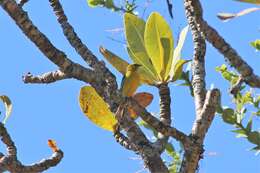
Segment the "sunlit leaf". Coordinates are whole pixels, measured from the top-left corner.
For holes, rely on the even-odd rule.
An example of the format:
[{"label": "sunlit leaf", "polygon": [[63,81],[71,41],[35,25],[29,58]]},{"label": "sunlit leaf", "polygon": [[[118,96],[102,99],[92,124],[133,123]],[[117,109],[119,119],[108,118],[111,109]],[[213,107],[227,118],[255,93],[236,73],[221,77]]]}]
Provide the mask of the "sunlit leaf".
[{"label": "sunlit leaf", "polygon": [[258,131],[254,131],[250,133],[249,134],[247,139],[252,143],[258,145],[260,145],[260,132]]},{"label": "sunlit leaf", "polygon": [[102,54],[111,65],[117,69],[120,73],[124,75],[126,73],[127,67],[129,64],[129,63],[118,56],[116,55],[112,52],[102,47],[99,48],[99,49]]},{"label": "sunlit leaf", "polygon": [[227,108],[223,110],[222,118],[224,122],[231,124],[235,124],[236,122],[236,115],[233,109],[229,108]]},{"label": "sunlit leaf", "polygon": [[[146,24],[144,36],[145,44],[146,49],[154,67],[161,80],[165,81],[168,77],[167,73],[167,65],[172,63],[173,49],[174,45],[173,44],[173,39],[172,32],[169,25],[168,24],[160,14],[156,12],[153,12],[149,17]],[[170,68],[168,68],[169,72]]]},{"label": "sunlit leaf", "polygon": [[170,76],[172,76],[171,80],[173,81],[173,82],[177,80],[181,77],[183,70],[183,65],[191,61],[189,60],[187,60],[179,59],[174,66],[172,72],[171,70]]},{"label": "sunlit leaf", "polygon": [[142,126],[148,130],[152,131],[154,136],[157,138],[158,138],[158,132],[151,126],[144,121],[142,120],[137,124],[141,126]]},{"label": "sunlit leaf", "polygon": [[253,120],[253,116],[251,116],[246,127],[246,130],[249,132],[251,132],[252,128]]},{"label": "sunlit leaf", "polygon": [[146,51],[144,41],[145,21],[132,14],[128,13],[127,12],[124,16],[124,21],[125,33],[127,41],[128,47],[128,51],[129,55],[136,64],[140,64],[145,67],[147,71],[151,73],[153,76],[157,76],[156,72]]},{"label": "sunlit leaf", "polygon": [[2,95],[1,94],[0,98],[4,104],[5,106],[6,111],[4,120],[3,121],[4,125],[5,124],[11,113],[12,109],[12,105],[11,101],[8,96]]},{"label": "sunlit leaf", "polygon": [[253,115],[259,116],[260,118],[260,110],[256,111],[258,112],[253,112]]},{"label": "sunlit leaf", "polygon": [[251,91],[246,92],[242,97],[241,100],[242,104],[253,103],[253,99]]},{"label": "sunlit leaf", "polygon": [[237,134],[236,138],[237,137],[238,138],[243,137],[247,137],[247,132],[243,129],[236,129],[238,130],[233,130],[231,131]]},{"label": "sunlit leaf", "polygon": [[176,70],[176,65],[179,61],[181,57],[181,51],[183,47],[186,37],[189,27],[187,26],[184,28],[183,28],[180,34],[178,42],[176,48],[174,50],[172,63],[170,67],[170,71],[169,75],[171,80],[172,80]]},{"label": "sunlit leaf", "polygon": [[256,40],[255,41],[250,43],[252,46],[258,50],[260,50],[260,39]]},{"label": "sunlit leaf", "polygon": [[98,94],[93,87],[87,86],[85,86],[80,89],[79,99],[79,103],[82,111],[89,119],[91,121],[98,126],[104,129],[111,131],[113,131],[113,129],[117,122],[115,118],[113,113],[109,110],[108,106],[104,101]]},{"label": "sunlit leaf", "polygon": [[174,146],[170,143],[168,143],[170,142],[166,143],[165,148],[166,151],[169,156],[174,157],[175,155],[175,151]]},{"label": "sunlit leaf", "polygon": [[96,7],[96,6],[104,4],[105,1],[103,0],[87,0],[89,6],[92,7]]}]

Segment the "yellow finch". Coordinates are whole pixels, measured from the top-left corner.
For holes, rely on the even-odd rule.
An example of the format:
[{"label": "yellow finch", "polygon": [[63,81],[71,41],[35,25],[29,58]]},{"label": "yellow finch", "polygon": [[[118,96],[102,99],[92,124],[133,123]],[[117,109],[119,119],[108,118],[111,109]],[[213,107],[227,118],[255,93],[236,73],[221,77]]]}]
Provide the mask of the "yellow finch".
[{"label": "yellow finch", "polygon": [[125,75],[122,80],[121,87],[121,89],[123,96],[130,97],[134,94],[136,90],[141,83],[140,74],[138,73],[138,69],[142,66],[138,64],[131,64],[127,66],[127,69]]}]

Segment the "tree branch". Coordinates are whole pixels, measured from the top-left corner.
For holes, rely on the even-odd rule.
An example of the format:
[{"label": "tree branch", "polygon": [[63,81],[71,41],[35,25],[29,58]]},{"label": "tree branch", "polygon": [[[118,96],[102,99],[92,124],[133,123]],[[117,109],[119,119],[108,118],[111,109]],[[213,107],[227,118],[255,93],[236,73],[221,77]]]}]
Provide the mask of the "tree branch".
[{"label": "tree branch", "polygon": [[179,141],[185,146],[183,147],[188,147],[190,144],[190,139],[187,135],[175,128],[164,124],[159,120],[148,112],[146,109],[141,106],[133,99],[129,98],[127,101],[128,107],[130,107],[136,112],[137,112],[140,117],[147,123],[157,131],[161,133],[166,136],[170,136]]},{"label": "tree branch", "polygon": [[0,123],[0,138],[2,142],[6,145],[7,149],[7,153],[6,157],[5,155],[1,153],[0,156],[0,172],[9,171],[15,173],[19,172],[20,173],[32,173],[41,172],[46,170],[57,165],[62,159],[63,157],[63,152],[60,150],[54,152],[51,158],[43,160],[38,163],[35,163],[29,166],[26,166],[22,164],[21,163],[17,158],[17,150],[15,145],[11,138],[6,129],[2,123]]},{"label": "tree branch", "polygon": [[[170,108],[171,103],[170,90],[167,84],[162,84],[158,86],[159,91],[160,103],[160,120],[164,125],[171,126],[171,106]],[[158,134],[159,138],[154,144],[154,146],[161,152],[159,153],[163,152],[168,141],[168,136],[164,136],[164,135],[160,133]]]},{"label": "tree branch", "polygon": [[[225,58],[230,64],[232,66],[240,73],[243,79],[246,83],[252,87],[260,88],[260,76],[254,74],[253,70],[244,60],[230,44],[226,42],[222,36],[212,27],[203,19],[203,15],[202,14],[198,14],[198,24],[200,27],[201,32],[204,34],[208,42],[210,42],[220,53],[224,55]],[[201,6],[201,5],[199,0],[192,0],[193,3],[191,4],[192,8],[194,8],[195,11],[199,11]]]},{"label": "tree branch", "polygon": [[116,113],[116,117],[121,127],[125,130],[127,135],[129,139],[137,148],[138,152],[143,159],[146,167],[148,168],[150,172],[155,173],[168,173],[168,170],[166,166],[160,156],[160,153],[153,147],[152,146],[150,142],[145,136],[139,127],[130,116],[128,112],[127,105],[123,102],[118,108],[117,112]]},{"label": "tree branch", "polygon": [[[0,0],[0,4],[3,8],[12,18],[23,32],[40,50],[48,59],[58,66],[61,71],[70,76],[74,78],[91,84],[109,105],[111,109],[114,113],[118,105],[119,100],[117,96],[118,92],[117,87],[117,83],[113,81],[112,77],[104,78],[106,74],[100,72],[91,70],[82,66],[82,65],[75,63],[69,59],[67,57],[64,52],[61,51],[56,48],[43,33],[40,32],[37,28],[32,22],[25,11],[20,7],[17,4],[14,0]],[[117,102],[114,101],[117,100]]]},{"label": "tree branch", "polygon": [[114,135],[113,135],[118,143],[125,148],[129,150],[131,150],[137,153],[138,155],[138,149],[125,135],[120,132],[120,126],[118,125],[117,124],[114,131]]},{"label": "tree branch", "polygon": [[23,75],[23,82],[26,83],[33,83],[36,84],[34,83],[42,84],[40,83],[44,84],[44,83],[46,84],[53,83],[60,80],[72,78],[63,72],[59,70],[55,70],[57,71],[48,72],[37,76],[33,76],[31,73],[27,73],[24,77]]},{"label": "tree branch", "polygon": [[[105,80],[107,84],[107,86],[105,86],[106,92],[107,93],[113,94],[116,92],[117,88],[117,84],[116,79],[115,77],[105,65],[106,64],[102,62],[98,60],[98,59],[88,48],[81,40],[70,23],[68,21],[66,14],[65,14],[61,4],[60,4],[59,0],[49,0],[55,14],[56,14],[58,22],[59,22],[65,36],[71,45],[76,51],[94,70],[96,72],[103,75],[103,77]],[[110,101],[107,99],[105,99],[106,102]],[[111,109],[115,109],[115,106],[114,108]]]},{"label": "tree branch", "polygon": [[[207,132],[214,118],[215,113],[217,108],[220,103],[220,92],[218,89],[214,89],[207,92],[205,103],[202,110],[200,115],[197,116],[196,120],[193,125],[192,131],[192,135],[197,137],[201,140],[202,140],[204,139]],[[202,145],[202,141],[201,142]]]},{"label": "tree branch", "polygon": [[200,31],[200,29],[198,23],[198,16],[202,14],[202,10],[199,6],[195,11],[195,9],[191,4],[193,3],[192,0],[184,0],[185,11],[186,13],[186,17],[188,20],[189,26],[191,30],[193,39],[194,47],[193,59],[192,68],[192,83],[194,94],[196,113],[196,115],[200,114],[200,112],[203,106],[205,99],[206,92],[205,85],[205,74],[206,76],[205,69],[205,58],[204,60],[206,49],[206,44],[204,39]]},{"label": "tree branch", "polygon": [[196,120],[193,126],[192,133],[192,145],[189,147],[185,149],[184,158],[182,164],[180,173],[194,173],[196,170],[198,166],[199,161],[202,157],[203,151],[204,153],[203,145],[204,139],[207,132],[214,118],[215,113],[220,101],[220,92],[217,88],[207,92],[205,103],[201,112],[201,114],[196,116]]}]

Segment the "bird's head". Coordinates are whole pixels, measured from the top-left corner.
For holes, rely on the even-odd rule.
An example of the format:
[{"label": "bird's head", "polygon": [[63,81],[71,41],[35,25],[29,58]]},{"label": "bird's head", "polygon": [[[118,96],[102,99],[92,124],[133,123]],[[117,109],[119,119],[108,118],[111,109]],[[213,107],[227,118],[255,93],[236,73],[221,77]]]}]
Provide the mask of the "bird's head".
[{"label": "bird's head", "polygon": [[139,64],[131,64],[127,66],[127,71],[134,72],[135,71],[140,67],[142,66]]}]

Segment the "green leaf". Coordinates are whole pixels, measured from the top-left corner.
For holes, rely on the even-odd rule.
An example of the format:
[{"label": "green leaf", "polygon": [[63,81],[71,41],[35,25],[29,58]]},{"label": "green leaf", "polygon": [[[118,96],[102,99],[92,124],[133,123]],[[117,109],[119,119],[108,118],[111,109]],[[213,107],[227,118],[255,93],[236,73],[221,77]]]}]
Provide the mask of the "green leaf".
[{"label": "green leaf", "polygon": [[227,70],[227,66],[225,64],[221,64],[223,65],[216,67],[216,71],[218,72],[222,72]]},{"label": "green leaf", "polygon": [[105,0],[105,2],[104,6],[109,9],[113,9],[115,6],[113,0]]},{"label": "green leaf", "polygon": [[87,0],[89,6],[91,7],[95,7],[101,5],[102,5],[106,2],[103,0]]},{"label": "green leaf", "polygon": [[10,116],[12,109],[12,105],[11,101],[8,96],[2,95],[1,94],[0,98],[4,104],[5,106],[6,111],[4,120],[3,121],[4,125],[5,124],[7,120]]},{"label": "green leaf", "polygon": [[247,137],[247,131],[246,131],[243,129],[236,129],[238,130],[233,130],[231,131],[237,134],[236,138],[237,137],[238,138],[243,137]]},{"label": "green leaf", "polygon": [[255,4],[260,4],[260,0],[234,0],[236,1],[248,3]]},{"label": "green leaf", "polygon": [[238,123],[240,124],[245,116],[245,114],[247,110],[244,106],[240,111],[241,112],[236,112],[236,116],[237,122]]},{"label": "green leaf", "polygon": [[246,127],[247,132],[251,132],[252,128],[252,126],[253,120],[252,122],[253,117],[252,115],[249,119],[248,123]]},{"label": "green leaf", "polygon": [[260,116],[260,108],[257,112],[253,112],[253,115]]},{"label": "green leaf", "polygon": [[227,108],[223,110],[222,118],[224,122],[228,123],[229,124],[235,124],[236,122],[236,116],[234,110],[230,108]]},{"label": "green leaf", "polygon": [[145,67],[147,71],[148,71],[154,76],[157,78],[157,74],[151,62],[150,58],[147,53],[144,42],[144,41],[145,21],[132,14],[128,13],[125,13],[124,17],[124,21],[125,33],[127,41],[128,47],[128,53],[130,57],[134,62],[134,63],[139,64]]},{"label": "green leaf", "polygon": [[259,95],[256,99],[255,97],[253,102],[255,103],[253,103],[256,108],[259,108],[260,98],[260,96]]},{"label": "green leaf", "polygon": [[172,80],[173,82],[179,79],[180,79],[181,76],[183,71],[183,65],[191,61],[192,60],[187,60],[179,59],[173,68],[173,72],[172,70],[170,74],[172,76]]},{"label": "green leaf", "polygon": [[251,151],[256,151],[255,155],[258,155],[260,152],[260,145],[258,146],[257,146],[251,149]]},{"label": "green leaf", "polygon": [[167,65],[172,63],[173,53],[173,38],[172,33],[170,27],[164,19],[159,13],[155,12],[149,16],[145,28],[144,38],[145,42],[145,46],[148,54],[157,73],[162,81],[165,81],[168,77],[168,73],[170,69],[171,68],[167,68]]},{"label": "green leaf", "polygon": [[260,39],[256,40],[255,41],[250,43],[251,45],[252,46],[258,50],[260,50]]},{"label": "green leaf", "polygon": [[260,145],[260,132],[258,131],[254,131],[248,134],[248,139],[247,137],[248,141],[249,141],[254,144],[259,145]]},{"label": "green leaf", "polygon": [[251,91],[249,91],[245,93],[242,97],[242,104],[253,103],[253,99]]},{"label": "green leaf", "polygon": [[172,144],[168,142],[165,146],[165,149],[167,153],[169,156],[174,157],[175,155],[175,150]]},{"label": "green leaf", "polygon": [[142,126],[148,130],[152,131],[155,137],[158,137],[158,132],[152,127],[144,121],[143,120],[139,122],[138,125]]},{"label": "green leaf", "polygon": [[173,58],[170,71],[170,79],[172,80],[175,73],[174,72],[176,68],[175,67],[178,61],[180,60],[181,56],[181,51],[185,41],[188,30],[189,29],[187,25],[186,27],[182,29],[181,34],[180,32],[179,40],[175,49],[174,48]]}]

